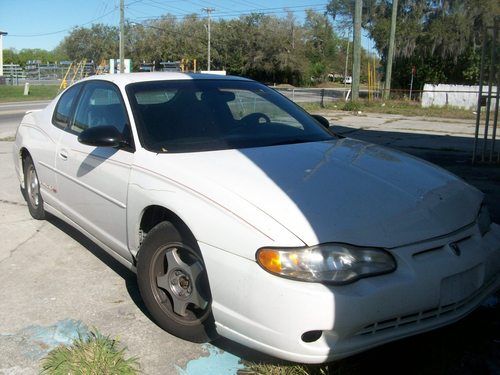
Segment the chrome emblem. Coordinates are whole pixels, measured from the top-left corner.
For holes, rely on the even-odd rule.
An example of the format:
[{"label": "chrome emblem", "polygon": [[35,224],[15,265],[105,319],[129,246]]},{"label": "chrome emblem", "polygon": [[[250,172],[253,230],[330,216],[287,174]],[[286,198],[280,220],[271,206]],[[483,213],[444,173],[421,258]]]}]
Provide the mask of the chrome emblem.
[{"label": "chrome emblem", "polygon": [[453,242],[454,243],[450,243],[449,246],[450,248],[456,256],[460,256],[461,255],[461,251],[457,243]]}]

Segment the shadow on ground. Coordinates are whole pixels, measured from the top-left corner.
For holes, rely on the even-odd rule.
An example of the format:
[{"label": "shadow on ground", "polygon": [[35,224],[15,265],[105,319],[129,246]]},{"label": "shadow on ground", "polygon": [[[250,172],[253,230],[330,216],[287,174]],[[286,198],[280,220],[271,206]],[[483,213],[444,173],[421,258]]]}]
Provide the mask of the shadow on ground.
[{"label": "shadow on ground", "polygon": [[76,241],[112,270],[124,280],[128,293],[133,301],[142,312],[152,320],[152,319],[141,298],[138,286],[136,280],[136,275],[131,271],[116,260],[101,248],[77,230],[68,224],[53,215],[48,214],[47,221]]},{"label": "shadow on ground", "polygon": [[[141,311],[147,317],[156,324],[154,320],[146,308],[140,294],[135,274],[116,260],[101,248],[80,232],[60,219],[50,214],[47,214],[47,221],[76,241],[118,275],[123,278],[128,292],[132,300]],[[285,363],[274,358],[263,354],[244,346],[221,337],[211,343],[215,346],[220,349],[228,352],[247,361],[263,363]]]}]

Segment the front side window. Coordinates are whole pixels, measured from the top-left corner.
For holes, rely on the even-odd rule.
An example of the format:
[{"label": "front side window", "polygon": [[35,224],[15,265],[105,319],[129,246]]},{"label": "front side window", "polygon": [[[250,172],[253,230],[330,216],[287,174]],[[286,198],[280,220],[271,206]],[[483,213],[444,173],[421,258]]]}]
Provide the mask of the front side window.
[{"label": "front side window", "polygon": [[126,110],[122,102],[117,88],[111,84],[100,82],[90,82],[85,85],[76,108],[74,118],[70,126],[70,130],[75,133],[80,133],[88,128],[100,126],[113,126],[129,140],[129,131],[127,121]]},{"label": "front side window", "polygon": [[81,85],[76,85],[71,87],[66,91],[62,95],[58,102],[54,112],[53,119],[53,124],[61,128],[65,128],[68,124],[69,116],[70,118],[72,108],[76,98],[81,88]]},{"label": "front side window", "polygon": [[126,89],[132,108],[142,144],[146,149],[156,152],[189,152],[226,149],[270,146],[274,145],[320,141],[332,139],[332,135],[318,124],[304,111],[275,91],[256,82],[235,80],[173,80],[129,84]]}]

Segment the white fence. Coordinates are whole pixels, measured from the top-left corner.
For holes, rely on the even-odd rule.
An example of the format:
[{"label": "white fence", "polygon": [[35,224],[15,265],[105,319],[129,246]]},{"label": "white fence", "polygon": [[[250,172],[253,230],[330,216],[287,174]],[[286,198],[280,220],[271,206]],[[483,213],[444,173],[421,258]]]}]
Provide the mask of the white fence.
[{"label": "white fence", "polygon": [[[478,100],[479,86],[454,85],[442,84],[435,85],[431,84],[425,84],[422,96],[422,107],[426,107],[435,106],[439,107],[448,106],[472,110],[476,109]],[[493,94],[497,92],[497,88],[493,86],[492,91]],[[496,102],[492,101],[492,108],[493,110]],[[487,90],[489,88],[483,86],[483,90]],[[483,95],[488,93],[483,91]]]}]

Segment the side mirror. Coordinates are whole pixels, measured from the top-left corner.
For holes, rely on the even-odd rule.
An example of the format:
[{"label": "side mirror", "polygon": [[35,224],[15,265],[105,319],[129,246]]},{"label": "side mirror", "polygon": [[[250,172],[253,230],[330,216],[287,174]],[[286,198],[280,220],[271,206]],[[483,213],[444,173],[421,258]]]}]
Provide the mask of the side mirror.
[{"label": "side mirror", "polygon": [[81,132],[78,137],[78,141],[83,144],[91,146],[100,147],[119,147],[127,143],[122,134],[113,126],[98,126],[89,128]]},{"label": "side mirror", "polygon": [[329,129],[330,125],[328,120],[324,117],[320,115],[311,115],[314,119],[318,121],[321,125],[327,129]]}]

